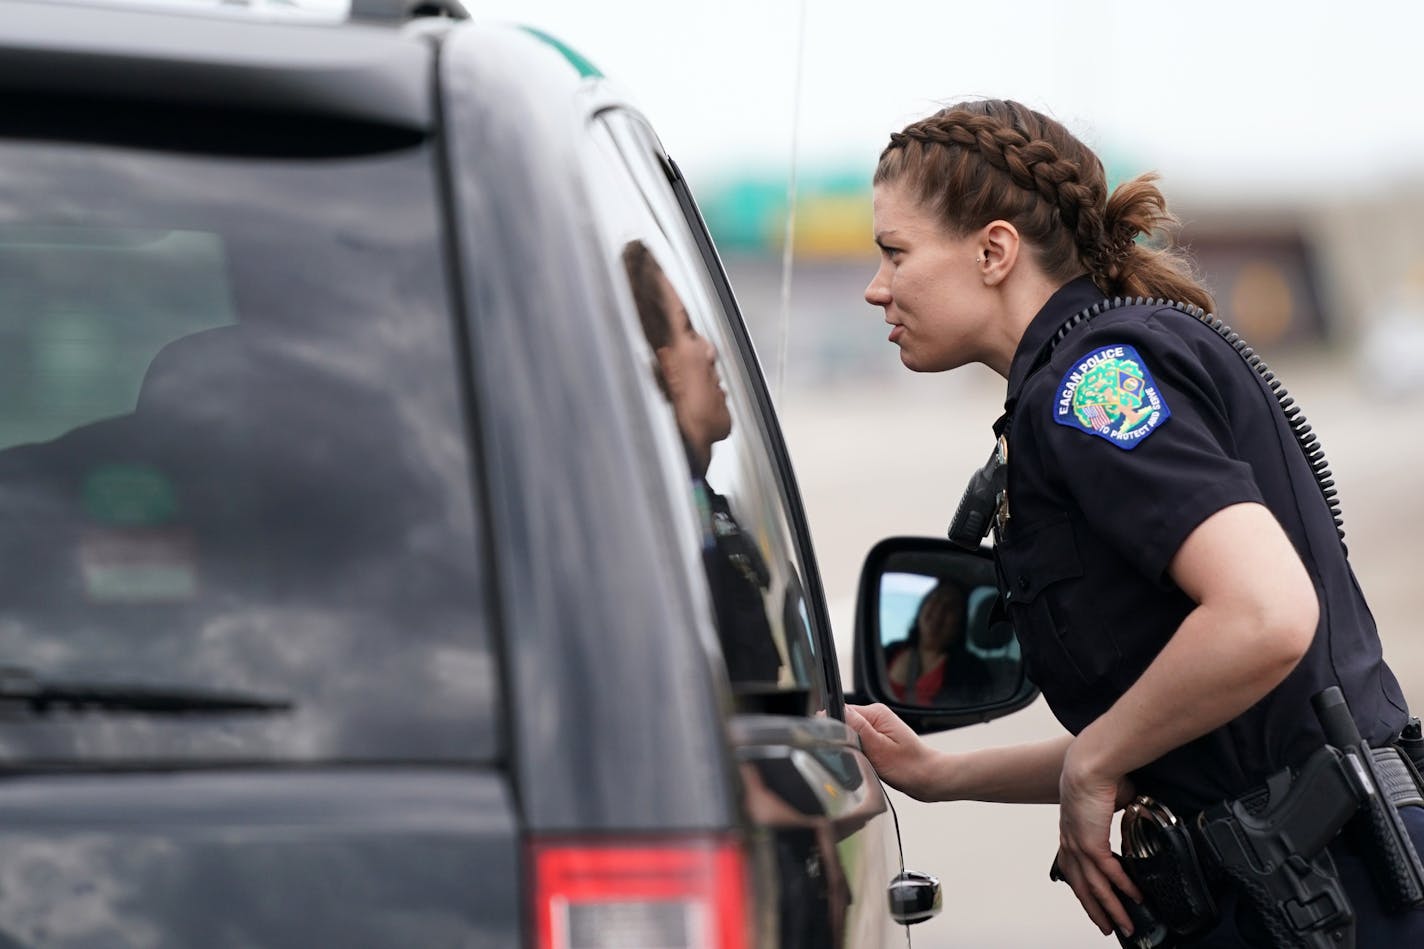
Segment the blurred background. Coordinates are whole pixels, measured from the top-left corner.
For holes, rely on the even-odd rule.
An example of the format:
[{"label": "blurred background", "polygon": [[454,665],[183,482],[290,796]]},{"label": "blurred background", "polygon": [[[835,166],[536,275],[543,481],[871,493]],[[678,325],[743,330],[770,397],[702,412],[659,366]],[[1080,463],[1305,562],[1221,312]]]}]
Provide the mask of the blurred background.
[{"label": "blurred background", "polygon": [[[861,297],[877,263],[871,236],[869,176],[889,133],[949,102],[972,96],[1013,97],[1060,119],[1103,156],[1113,182],[1156,170],[1223,316],[1265,356],[1304,408],[1325,446],[1340,489],[1352,562],[1375,611],[1390,662],[1417,706],[1424,705],[1424,638],[1415,634],[1424,498],[1414,486],[1424,455],[1424,124],[1415,115],[1424,83],[1417,66],[1424,7],[1406,3],[1254,5],[1214,0],[1174,6],[1097,0],[964,4],[910,0],[882,6],[833,0],[736,0],[692,5],[642,0],[466,0],[476,15],[540,26],[588,56],[643,109],[688,177],[721,249],[780,411],[814,535],[839,647],[848,656],[860,559],[876,540],[892,534],[942,534],[970,472],[984,460],[1003,393],[1003,380],[976,366],[941,376],[915,376],[902,369],[880,316]],[[1088,923],[1067,888],[1046,879],[1056,844],[1056,809],[963,803],[924,805],[895,794],[908,867],[937,874],[946,886],[944,914],[912,931],[917,948],[1113,946]],[[957,749],[1046,737],[1059,729],[1041,701],[1016,716],[934,738],[940,748]],[[789,284],[783,269],[793,166],[795,207]]]}]

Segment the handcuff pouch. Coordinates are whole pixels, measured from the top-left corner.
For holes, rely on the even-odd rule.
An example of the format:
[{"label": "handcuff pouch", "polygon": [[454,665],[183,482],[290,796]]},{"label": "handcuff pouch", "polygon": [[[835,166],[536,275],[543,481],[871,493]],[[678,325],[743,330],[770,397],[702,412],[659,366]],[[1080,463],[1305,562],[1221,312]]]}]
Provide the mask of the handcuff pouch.
[{"label": "handcuff pouch", "polygon": [[1127,874],[1142,893],[1145,902],[1174,935],[1184,938],[1206,931],[1216,924],[1219,911],[1208,880],[1187,826],[1179,822],[1165,806],[1145,797],[1138,797],[1124,813],[1122,863]]}]

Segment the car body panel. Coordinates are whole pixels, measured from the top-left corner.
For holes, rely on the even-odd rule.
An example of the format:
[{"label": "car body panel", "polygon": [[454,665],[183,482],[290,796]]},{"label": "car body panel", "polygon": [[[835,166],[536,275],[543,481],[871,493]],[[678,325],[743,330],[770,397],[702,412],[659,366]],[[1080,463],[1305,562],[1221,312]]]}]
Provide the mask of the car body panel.
[{"label": "car body panel", "polygon": [[[450,31],[441,63],[455,203],[460,209],[459,251],[469,274],[464,288],[492,522],[504,554],[498,567],[511,703],[521,711],[513,723],[521,802],[531,831],[728,826],[734,819],[730,768],[709,659],[687,626],[700,622],[682,565],[667,555],[672,542],[645,500],[659,498],[656,472],[631,418],[626,380],[635,370],[629,354],[610,346],[613,292],[585,249],[591,235],[576,231],[589,198],[580,191],[574,138],[581,124],[576,110],[551,109],[542,82],[565,84],[577,74],[560,54],[531,35],[468,24]],[[556,702],[546,695],[552,684],[561,691]]]},{"label": "car body panel", "polygon": [[767,891],[776,895],[779,946],[790,949],[830,946],[855,947],[888,947],[908,944],[908,930],[889,918],[884,897],[889,881],[900,871],[902,860],[887,796],[853,732],[839,720],[747,715],[734,718],[731,731],[744,784],[748,811],[758,830],[754,835],[761,859],[778,867],[767,882]]},{"label": "car body panel", "polygon": [[515,811],[502,775],[471,769],[332,769],[288,772],[272,770],[131,774],[10,775],[0,783],[0,946],[222,946],[443,946],[508,947],[518,944],[521,912]]},{"label": "car body panel", "polygon": [[0,93],[13,95],[99,98],[120,102],[150,102],[165,108],[188,107],[344,119],[420,131],[430,128],[432,113],[429,86],[433,49],[387,28],[351,24],[338,29],[317,26],[237,21],[100,7],[59,6],[22,0],[4,0],[0,7]]}]

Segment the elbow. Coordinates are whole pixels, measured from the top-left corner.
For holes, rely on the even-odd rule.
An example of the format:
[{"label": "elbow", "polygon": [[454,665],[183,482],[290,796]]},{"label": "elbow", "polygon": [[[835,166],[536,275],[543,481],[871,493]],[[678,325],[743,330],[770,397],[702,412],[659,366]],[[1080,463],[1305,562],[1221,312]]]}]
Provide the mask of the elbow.
[{"label": "elbow", "polygon": [[1307,582],[1303,589],[1292,590],[1288,595],[1279,596],[1263,608],[1257,618],[1256,629],[1264,662],[1270,665],[1282,679],[1292,671],[1310,649],[1316,635],[1320,613],[1319,602],[1313,586]]}]

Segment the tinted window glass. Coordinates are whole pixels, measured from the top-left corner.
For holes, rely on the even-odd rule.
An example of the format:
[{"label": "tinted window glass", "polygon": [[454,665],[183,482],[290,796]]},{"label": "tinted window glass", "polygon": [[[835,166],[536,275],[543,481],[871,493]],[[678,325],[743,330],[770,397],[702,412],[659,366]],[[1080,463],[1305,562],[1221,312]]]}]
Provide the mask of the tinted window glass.
[{"label": "tinted window glass", "polygon": [[[428,150],[317,160],[238,160],[91,147],[0,143],[0,503],[6,528],[0,545],[0,683],[0,705],[17,713],[0,720],[0,755],[28,760],[468,758],[493,755],[497,728],[482,611],[469,470]],[[5,701],[4,694],[36,691],[83,705]],[[245,698],[272,702],[267,710],[242,709]]]},{"label": "tinted window glass", "polygon": [[722,648],[735,690],[750,697],[763,692],[808,692],[808,709],[824,708],[827,688],[805,599],[804,571],[771,451],[771,433],[763,422],[755,395],[756,379],[741,355],[730,326],[737,316],[724,310],[661,164],[655,140],[638,120],[622,112],[604,116],[617,161],[624,167],[632,199],[621,202],[614,227],[649,352],[649,364],[673,414],[683,446],[690,486],[700,512],[701,542]]}]

